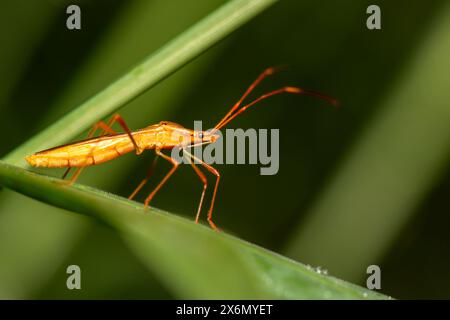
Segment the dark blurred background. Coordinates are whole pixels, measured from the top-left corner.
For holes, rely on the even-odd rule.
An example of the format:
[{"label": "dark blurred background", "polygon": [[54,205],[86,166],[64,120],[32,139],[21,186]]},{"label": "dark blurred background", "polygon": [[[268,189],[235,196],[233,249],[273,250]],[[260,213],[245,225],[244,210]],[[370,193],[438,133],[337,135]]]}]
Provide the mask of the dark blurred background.
[{"label": "dark blurred background", "polygon": [[[382,273],[382,292],[397,298],[450,298],[449,210],[450,102],[448,90],[450,63],[450,7],[446,1],[332,1],[292,0],[279,2],[173,75],[120,110],[130,127],[137,128],[164,120],[174,121],[191,128],[194,120],[203,120],[204,126],[213,126],[239,98],[256,76],[268,66],[289,65],[288,70],[269,78],[258,88],[253,97],[284,85],[295,85],[324,92],[340,100],[341,107],[336,109],[310,97],[278,96],[264,102],[229,124],[233,128],[280,128],[280,170],[276,176],[260,176],[258,165],[216,165],[222,176],[215,212],[215,221],[224,229],[237,236],[315,267],[320,266],[330,274],[365,286],[367,265],[380,265]],[[4,155],[103,88],[162,45],[225,2],[221,0],[72,1],[54,0],[28,1],[21,0],[0,2],[0,111],[2,121],[0,155]],[[46,205],[4,189],[0,193],[0,298],[176,298],[140,262],[113,231],[79,215]],[[150,151],[139,157],[131,154],[110,163],[86,169],[79,181],[127,197],[144,175],[154,156]],[[188,167],[180,169],[155,198],[153,206],[194,219],[202,186],[192,170]],[[83,279],[84,290],[73,292],[65,288],[67,264],[77,264],[87,271]],[[66,27],[66,6],[77,3],[82,10],[82,30],[70,32]],[[381,7],[382,30],[368,30],[366,9],[372,3]],[[160,162],[155,180],[162,177],[170,165]],[[45,174],[59,176],[60,170],[43,170]]]}]

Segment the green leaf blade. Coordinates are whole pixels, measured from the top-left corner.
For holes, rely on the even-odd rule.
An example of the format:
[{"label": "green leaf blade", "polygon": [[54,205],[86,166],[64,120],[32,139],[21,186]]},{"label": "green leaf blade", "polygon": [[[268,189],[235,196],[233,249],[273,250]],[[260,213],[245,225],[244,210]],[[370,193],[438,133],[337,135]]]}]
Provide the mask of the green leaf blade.
[{"label": "green leaf blade", "polygon": [[69,186],[59,179],[46,177],[0,161],[0,184],[41,201],[92,217],[112,227],[122,235],[131,248],[150,270],[160,276],[163,282],[177,295],[182,298],[206,298],[253,299],[258,298],[287,299],[384,299],[388,297],[343,281],[316,271],[310,267],[298,263],[222,232],[218,233],[202,225],[197,225],[191,221],[156,209],[145,209],[142,204],[85,186],[77,185]]}]

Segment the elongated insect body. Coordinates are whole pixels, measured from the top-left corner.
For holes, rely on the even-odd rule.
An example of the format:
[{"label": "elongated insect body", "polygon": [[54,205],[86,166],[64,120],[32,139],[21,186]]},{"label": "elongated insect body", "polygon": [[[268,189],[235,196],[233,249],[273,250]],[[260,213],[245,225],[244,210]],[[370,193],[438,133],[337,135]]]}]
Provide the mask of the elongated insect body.
[{"label": "elongated insect body", "polygon": [[[111,134],[95,138],[91,138],[78,142],[49,149],[38,152],[25,158],[28,163],[33,166],[38,167],[60,168],[67,167],[83,167],[95,165],[103,163],[135,150],[132,140],[127,134]],[[177,124],[170,122],[164,121],[162,122],[131,133],[139,149],[137,153],[150,149],[168,149],[184,143],[191,144],[202,142],[193,130],[187,129]]]},{"label": "elongated insect body", "polygon": [[[262,80],[277,70],[273,68],[268,68],[253,82],[241,98],[215,126],[211,131],[196,131],[185,128],[178,124],[166,121],[132,132],[119,114],[114,115],[107,124],[101,121],[97,123],[88,135],[88,139],[38,152],[25,158],[29,164],[36,167],[69,168],[63,176],[63,179],[72,167],[78,168],[72,176],[70,183],[75,181],[84,167],[95,165],[111,160],[127,153],[134,152],[139,155],[145,150],[154,149],[157,156],[146,176],[129,197],[130,200],[139,192],[148,181],[152,173],[157,158],[161,157],[172,164],[172,168],[155,188],[147,197],[144,203],[147,207],[153,197],[179,166],[178,162],[160,151],[164,149],[171,149],[178,146],[184,149],[184,156],[191,160],[190,164],[203,184],[203,190],[197,212],[195,222],[198,222],[207,186],[207,180],[204,174],[194,163],[198,163],[216,177],[213,193],[207,217],[208,222],[213,229],[218,230],[212,219],[212,212],[220,178],[219,172],[210,165],[197,158],[184,148],[186,147],[213,143],[220,137],[216,132],[226,125],[236,117],[259,102],[272,96],[284,93],[309,95],[323,99],[336,106],[336,100],[317,92],[295,87],[285,87],[268,92],[246,105],[242,105],[245,99]],[[114,122],[118,122],[126,133],[116,133],[111,127]],[[103,133],[98,137],[92,138],[97,128],[103,128]]]}]

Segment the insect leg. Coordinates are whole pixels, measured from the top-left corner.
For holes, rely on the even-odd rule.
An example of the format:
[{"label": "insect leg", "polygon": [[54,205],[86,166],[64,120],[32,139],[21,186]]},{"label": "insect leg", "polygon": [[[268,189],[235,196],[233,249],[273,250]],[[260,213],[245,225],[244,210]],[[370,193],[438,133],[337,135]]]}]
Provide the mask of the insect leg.
[{"label": "insect leg", "polygon": [[101,136],[102,136],[107,133],[113,134],[117,134],[117,132],[111,128],[111,121],[112,123],[111,119],[107,124],[102,121],[97,122],[92,128],[89,132],[87,138],[91,138],[100,127],[102,130],[102,132],[98,135]]},{"label": "insect leg", "polygon": [[69,185],[73,184],[76,181],[84,167],[78,167],[72,176],[69,181]]},{"label": "insect leg", "polygon": [[63,180],[64,180],[72,168],[70,166],[69,169],[68,167],[61,178]]},{"label": "insect leg", "polygon": [[210,206],[207,216],[207,220],[212,228],[216,231],[220,231],[219,230],[215,224],[212,219],[212,214],[214,206],[215,199],[217,192],[220,179],[220,174],[215,168],[201,160],[196,157],[190,153],[186,151],[187,154],[193,159],[197,161],[210,172],[216,176],[216,181]]},{"label": "insect leg", "polygon": [[119,114],[114,114],[110,119],[106,125],[103,121],[100,121],[92,128],[90,132],[90,136],[88,136],[88,138],[92,136],[99,127],[103,129],[102,133],[99,135],[101,136],[105,134],[106,132],[114,134],[118,133],[112,129],[112,125],[116,122],[118,122],[121,126],[123,130],[127,133],[134,146],[137,153],[138,154],[142,153],[143,150],[140,149],[132,135],[132,133],[125,121]]},{"label": "insect leg", "polygon": [[132,142],[137,154],[140,154],[145,150],[141,149],[140,149],[135,140],[133,137],[132,133],[125,121],[119,114],[114,114],[116,115],[113,115],[109,122],[110,127],[111,126],[116,122],[118,122],[129,137]]},{"label": "insect leg", "polygon": [[151,166],[148,171],[145,178],[142,180],[138,186],[132,193],[128,198],[128,199],[132,200],[136,195],[144,186],[148,181],[152,175],[158,159],[159,157],[159,155],[157,154],[153,161]]},{"label": "insect leg", "polygon": [[146,199],[144,203],[145,207],[147,207],[154,196],[159,190],[167,181],[174,172],[175,172],[179,165],[179,163],[172,158],[162,153],[160,150],[156,149],[155,152],[160,156],[166,160],[172,163],[173,167],[172,168],[161,181],[149,195]]},{"label": "insect leg", "polygon": [[[107,132],[112,134],[116,134],[116,132],[111,128],[109,123],[105,124],[103,121],[99,121],[94,125],[88,133],[87,138],[91,138],[100,127],[104,131],[102,131],[99,136],[103,135]],[[82,171],[82,167],[81,167],[76,170],[76,171],[71,178],[69,182],[69,184],[70,184],[74,183],[81,172]],[[68,174],[72,168],[70,166],[65,172],[62,177],[61,179],[65,179]]]},{"label": "insect leg", "polygon": [[201,170],[195,165],[192,158],[192,154],[191,154],[185,150],[183,152],[183,156],[187,159],[194,170],[202,182],[203,184],[203,189],[200,200],[195,220],[195,223],[198,223],[204,198],[207,187],[207,180],[205,176]]},{"label": "insect leg", "polygon": [[[103,136],[107,133],[112,134],[118,134],[114,129],[112,129],[112,125],[116,122],[118,122],[128,135],[133,143],[133,144],[138,155],[144,151],[139,149],[133,137],[129,128],[126,124],[124,120],[119,114],[115,114],[109,119],[108,123],[101,121],[97,122],[91,129],[88,133],[87,138],[91,138],[95,133],[99,129],[103,129],[99,135],[99,136]],[[69,184],[74,183],[80,174],[84,167],[79,167],[70,179]],[[65,172],[62,177],[62,179],[65,179],[71,169],[70,166]]]}]

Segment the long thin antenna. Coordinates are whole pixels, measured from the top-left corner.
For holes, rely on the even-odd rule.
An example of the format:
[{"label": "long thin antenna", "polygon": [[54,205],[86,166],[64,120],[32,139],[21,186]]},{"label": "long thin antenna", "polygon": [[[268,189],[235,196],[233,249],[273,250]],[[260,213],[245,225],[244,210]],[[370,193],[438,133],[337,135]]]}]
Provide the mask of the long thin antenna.
[{"label": "long thin antenna", "polygon": [[336,99],[315,91],[307,90],[297,87],[284,87],[264,94],[252,102],[242,107],[237,111],[226,119],[221,121],[212,131],[212,133],[222,128],[240,114],[242,113],[252,106],[265,99],[275,95],[283,93],[300,94],[308,95],[322,99],[334,106],[338,106],[338,103]]},{"label": "long thin antenna", "polygon": [[251,84],[243,95],[239,100],[222,119],[216,125],[214,128],[221,127],[221,124],[229,118],[234,111],[238,109],[247,96],[268,76],[285,69],[287,68],[285,66],[281,66],[279,67],[272,67],[268,68],[262,72],[252,84]]}]

